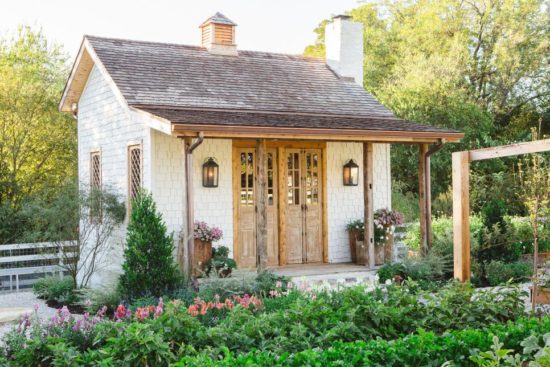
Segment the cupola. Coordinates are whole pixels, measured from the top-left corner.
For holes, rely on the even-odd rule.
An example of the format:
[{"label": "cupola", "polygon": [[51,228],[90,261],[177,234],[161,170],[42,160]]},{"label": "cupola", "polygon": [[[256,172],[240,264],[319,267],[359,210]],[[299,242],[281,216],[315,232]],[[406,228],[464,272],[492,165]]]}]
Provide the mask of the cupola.
[{"label": "cupola", "polygon": [[237,24],[232,21],[222,14],[218,12],[209,18],[200,25],[202,41],[202,46],[208,49],[210,52],[223,55],[238,56],[238,54],[235,39],[235,29]]}]

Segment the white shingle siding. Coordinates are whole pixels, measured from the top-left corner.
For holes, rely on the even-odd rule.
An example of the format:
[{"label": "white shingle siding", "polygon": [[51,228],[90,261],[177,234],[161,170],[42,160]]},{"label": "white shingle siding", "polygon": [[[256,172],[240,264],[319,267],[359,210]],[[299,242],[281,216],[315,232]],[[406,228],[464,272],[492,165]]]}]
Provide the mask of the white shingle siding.
[{"label": "white shingle siding", "polygon": [[[193,172],[194,194],[194,212],[195,220],[204,221],[212,226],[217,226],[221,228],[223,232],[223,238],[218,242],[213,244],[216,246],[224,245],[229,247],[232,252],[233,236],[233,201],[232,178],[232,139],[205,139],[201,145],[197,147],[193,154]],[[219,186],[216,188],[206,188],[202,186],[202,165],[208,157],[214,157],[219,165]]]},{"label": "white shingle siding", "polygon": [[[89,186],[90,152],[94,150],[101,150],[102,187],[110,187],[118,192],[126,203],[127,201],[127,187],[128,183],[127,168],[127,147],[131,144],[142,144],[143,153],[143,183],[145,188],[150,187],[150,152],[149,129],[142,124],[132,121],[127,107],[117,99],[111,85],[98,68],[94,67],[91,73],[78,105],[78,147],[79,179],[82,185]],[[108,267],[99,273],[92,281],[94,285],[111,283],[115,281],[120,270],[125,239],[125,225],[116,229],[111,239],[111,252],[108,257],[109,261]]]},{"label": "white shingle siding", "polygon": [[151,178],[152,176],[151,190],[158,209],[161,213],[169,231],[174,233],[175,242],[184,228],[185,196],[185,163],[183,145],[182,140],[155,130],[151,129],[152,164]]},{"label": "white shingle siding", "polygon": [[[327,205],[329,262],[333,263],[351,261],[351,255],[349,249],[349,239],[346,229],[347,222],[357,219],[362,219],[364,215],[363,178],[363,143],[347,143],[327,142],[327,193],[328,201]],[[374,144],[374,180],[373,184],[374,208],[391,207],[391,185],[389,153],[390,149],[388,144]],[[359,174],[359,186],[344,186],[342,175],[343,165],[350,159],[354,159],[360,167]]]}]

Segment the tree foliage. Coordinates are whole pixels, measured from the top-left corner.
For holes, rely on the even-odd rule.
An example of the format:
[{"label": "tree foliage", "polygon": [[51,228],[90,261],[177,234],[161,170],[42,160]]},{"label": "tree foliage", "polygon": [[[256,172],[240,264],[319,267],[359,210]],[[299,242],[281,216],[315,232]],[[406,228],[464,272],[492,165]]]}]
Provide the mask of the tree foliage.
[{"label": "tree foliage", "polygon": [[[447,191],[450,184],[450,152],[496,145],[513,141],[530,140],[529,127],[540,126],[544,133],[550,133],[550,69],[548,64],[550,20],[547,1],[539,0],[411,0],[407,1],[375,0],[348,12],[354,20],[364,23],[364,87],[400,117],[415,122],[458,129],[466,133],[462,143],[449,145],[432,158],[433,188],[435,195]],[[392,149],[392,172],[403,191],[417,191],[418,152],[415,146],[395,145]],[[515,159],[476,163],[473,176],[492,175],[502,171],[511,171]],[[329,21],[324,19],[316,30],[317,42],[305,49],[305,55],[324,56],[324,27]],[[501,193],[506,200],[514,201],[508,189]]]},{"label": "tree foliage", "polygon": [[126,206],[115,191],[109,187],[101,189],[90,189],[83,183],[80,190],[78,184],[68,181],[51,198],[47,196],[37,198],[30,202],[26,203],[21,211],[21,217],[33,219],[27,221],[27,227],[20,240],[26,242],[34,242],[47,241],[55,244],[61,260],[60,266],[73,280],[74,288],[82,288],[88,286],[93,276],[100,270],[108,266],[113,242],[110,237],[115,228],[124,221],[126,210]]},{"label": "tree foliage", "polygon": [[158,211],[151,195],[142,191],[132,203],[132,210],[128,226],[126,246],[124,254],[123,273],[120,278],[120,287],[123,294],[130,298],[135,298],[152,295],[157,297],[162,296],[164,292],[174,289],[178,285],[179,277],[178,270],[173,258],[174,244],[172,236],[167,233],[167,229],[161,215]]},{"label": "tree foliage", "polygon": [[36,31],[23,26],[13,38],[0,41],[0,243],[10,242],[18,239],[18,229],[25,225],[20,216],[20,210],[26,201],[35,196],[46,196],[55,193],[67,179],[76,179],[76,125],[72,118],[58,112],[57,106],[67,73],[66,58],[59,46],[49,44],[40,31]]}]

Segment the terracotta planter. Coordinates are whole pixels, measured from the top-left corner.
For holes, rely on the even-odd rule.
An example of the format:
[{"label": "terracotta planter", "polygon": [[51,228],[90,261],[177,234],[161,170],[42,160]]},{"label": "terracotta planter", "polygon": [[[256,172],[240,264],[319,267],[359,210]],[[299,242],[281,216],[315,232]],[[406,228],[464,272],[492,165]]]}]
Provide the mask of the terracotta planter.
[{"label": "terracotta planter", "polygon": [[384,247],[384,262],[388,263],[393,261],[393,254],[394,238],[393,234],[389,234],[387,239],[383,247]]},{"label": "terracotta planter", "polygon": [[352,262],[355,263],[357,262],[356,248],[357,244],[357,240],[358,232],[356,231],[349,231],[348,233],[349,237],[349,241],[351,257]]},{"label": "terracotta planter", "polygon": [[365,241],[362,241],[356,240],[356,263],[359,265],[368,265],[368,248],[365,243]]},{"label": "terracotta planter", "polygon": [[384,259],[385,247],[382,243],[381,245],[376,245],[374,246],[375,252],[375,265],[383,265],[384,263]]},{"label": "terracotta planter", "polygon": [[199,277],[203,275],[206,269],[206,266],[212,257],[212,243],[195,239],[194,242],[194,247],[193,276]]},{"label": "terracotta planter", "polygon": [[[356,241],[356,263],[359,265],[369,265],[368,260],[368,246],[366,246],[364,241]],[[374,252],[375,262],[374,260],[375,265],[382,265],[384,262],[384,245],[374,245]]]},{"label": "terracotta planter", "polygon": [[[545,288],[537,287],[537,290],[535,298],[537,304],[550,304],[550,288]],[[531,293],[531,298],[533,298],[533,290],[532,288],[530,289]]]}]

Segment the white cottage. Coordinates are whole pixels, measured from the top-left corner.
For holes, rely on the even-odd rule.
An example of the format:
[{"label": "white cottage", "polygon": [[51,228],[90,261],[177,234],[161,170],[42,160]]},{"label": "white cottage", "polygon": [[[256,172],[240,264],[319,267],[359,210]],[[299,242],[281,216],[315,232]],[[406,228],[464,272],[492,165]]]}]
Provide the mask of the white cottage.
[{"label": "white cottage", "polygon": [[[429,214],[429,155],[446,142],[457,141],[464,135],[458,131],[416,124],[401,120],[363,89],[363,27],[346,16],[336,16],[326,27],[326,60],[301,56],[239,50],[235,42],[236,24],[218,12],[201,25],[202,46],[157,43],[85,36],[60,103],[60,111],[73,112],[78,122],[78,146],[79,178],[82,183],[116,186],[129,201],[140,187],[151,192],[169,228],[178,237],[189,239],[188,230],[194,218],[221,227],[225,236],[220,243],[229,247],[240,267],[253,267],[266,262],[270,266],[291,264],[349,262],[351,258],[345,225],[351,220],[366,217],[366,234],[372,244],[372,213],[374,209],[391,206],[390,143],[418,144],[421,154],[419,167],[424,233],[430,233],[426,219]],[[111,278],[120,271],[124,232],[122,228],[113,238],[114,247],[111,266],[101,279]],[[360,166],[358,182],[343,184],[344,164],[353,161]],[[218,167],[218,182],[214,185],[204,181],[203,172],[213,161]],[[183,265],[189,256],[183,241],[179,241],[178,261]]]}]

